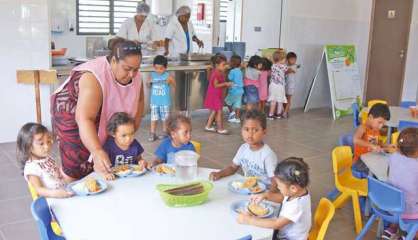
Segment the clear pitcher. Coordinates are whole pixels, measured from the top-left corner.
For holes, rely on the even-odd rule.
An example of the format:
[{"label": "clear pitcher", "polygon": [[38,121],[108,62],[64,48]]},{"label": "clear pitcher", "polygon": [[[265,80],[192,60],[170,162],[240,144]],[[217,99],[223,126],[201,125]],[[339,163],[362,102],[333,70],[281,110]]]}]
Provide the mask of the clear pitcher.
[{"label": "clear pitcher", "polygon": [[174,159],[176,167],[176,178],[179,180],[184,182],[191,181],[195,180],[197,178],[198,164],[198,160],[200,156],[200,155],[193,151],[189,150],[183,150],[176,153],[175,152]]}]

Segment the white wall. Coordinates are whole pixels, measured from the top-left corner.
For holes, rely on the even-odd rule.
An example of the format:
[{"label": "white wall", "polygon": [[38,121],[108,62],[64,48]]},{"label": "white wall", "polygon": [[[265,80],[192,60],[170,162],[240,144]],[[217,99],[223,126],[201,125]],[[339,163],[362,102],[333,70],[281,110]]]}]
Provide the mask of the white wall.
[{"label": "white wall", "polygon": [[[281,0],[243,0],[242,27],[241,41],[246,42],[246,55],[250,56],[255,54],[259,49],[266,48],[274,48],[279,47],[280,29],[280,24]],[[256,32],[254,31],[254,27],[261,27],[261,32]]]},{"label": "white wall", "polygon": [[418,40],[417,42],[418,36],[418,1],[415,0],[414,3],[409,36],[409,40],[407,58],[406,63],[404,84],[403,88],[402,99],[404,101],[414,101],[418,100],[418,57]]},{"label": "white wall", "polygon": [[[30,121],[36,121],[34,89],[33,85],[24,85],[16,83],[16,69],[49,69],[50,64],[49,49],[50,38],[48,9],[46,0],[2,0],[0,10],[0,21],[2,24],[2,34],[7,37],[2,38],[0,46],[0,70],[2,77],[2,86],[0,89],[0,108],[2,111],[0,118],[0,142],[6,142],[15,141],[18,131],[23,124]],[[49,102],[50,86],[41,86],[42,119],[45,125],[50,126]]]},{"label": "white wall", "polygon": [[[361,82],[363,86],[364,81],[367,59],[370,19],[372,1],[356,0],[323,0],[319,1],[303,0],[284,0],[282,35],[282,46],[289,51],[295,51],[298,56],[298,61],[302,66],[297,74],[297,86],[293,101],[293,107],[303,107],[308,93],[309,87],[314,76],[322,54],[323,46],[327,44],[355,44],[357,49],[357,59],[360,70]],[[322,105],[327,106],[330,102],[324,101]],[[323,91],[327,90],[324,88],[321,95],[330,94]]]}]

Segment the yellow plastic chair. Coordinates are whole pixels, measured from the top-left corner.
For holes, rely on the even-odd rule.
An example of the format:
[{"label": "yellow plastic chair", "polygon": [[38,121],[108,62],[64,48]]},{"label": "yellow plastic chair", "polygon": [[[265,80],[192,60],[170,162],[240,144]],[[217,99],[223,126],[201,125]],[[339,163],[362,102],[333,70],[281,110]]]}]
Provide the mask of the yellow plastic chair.
[{"label": "yellow plastic chair", "polygon": [[326,198],[321,198],[318,206],[315,212],[314,220],[313,225],[310,231],[309,235],[308,240],[323,240],[326,234],[329,224],[335,213],[335,208],[332,202]]},{"label": "yellow plastic chair", "polygon": [[196,153],[201,154],[201,143],[200,143],[196,141],[191,141],[191,142],[193,145],[195,149]]},{"label": "yellow plastic chair", "polygon": [[350,146],[337,146],[332,152],[333,170],[335,179],[335,183],[336,187],[341,193],[333,203],[334,207],[337,209],[341,207],[351,198],[352,200],[354,217],[355,225],[355,230],[357,234],[361,231],[362,227],[362,222],[361,211],[359,203],[359,196],[363,196],[366,197],[368,192],[367,179],[360,179],[353,176],[351,171],[353,155]]},{"label": "yellow plastic chair", "polygon": [[368,107],[369,109],[374,105],[378,103],[386,104],[387,106],[387,101],[379,99],[375,99],[373,100],[369,100],[368,103]]},{"label": "yellow plastic chair", "polygon": [[[56,235],[62,236],[62,230],[58,223],[58,222],[53,219],[51,222],[51,227],[53,231]],[[34,202],[38,197],[39,197],[34,187],[28,181],[28,185],[29,191]]]},{"label": "yellow plastic chair", "polygon": [[393,134],[392,132],[391,139],[391,144],[397,144],[397,143],[399,136],[400,132],[394,132]]}]

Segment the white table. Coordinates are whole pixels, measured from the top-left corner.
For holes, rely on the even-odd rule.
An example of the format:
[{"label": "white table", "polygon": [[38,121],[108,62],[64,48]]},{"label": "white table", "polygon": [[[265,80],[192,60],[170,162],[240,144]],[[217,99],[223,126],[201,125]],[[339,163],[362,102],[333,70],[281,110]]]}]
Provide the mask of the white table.
[{"label": "white table", "polygon": [[370,173],[371,173],[377,177],[380,181],[382,181],[386,182],[388,178],[389,156],[388,154],[370,152],[365,154],[361,155],[361,159],[366,165],[369,169]]},{"label": "white table", "polygon": [[[154,173],[149,173],[141,177],[120,179],[108,183],[108,190],[98,195],[83,197],[76,197],[65,199],[48,199],[48,202],[53,210],[60,224],[67,239],[71,240],[120,239],[128,240],[133,239],[173,239],[230,240],[237,239],[251,233],[254,239],[268,238],[272,234],[272,230],[259,228],[251,226],[238,224],[230,209],[230,205],[235,201],[247,199],[249,197],[235,194],[228,191],[227,186],[228,182],[241,177],[237,174],[223,179],[214,183],[214,187],[209,196],[209,201],[199,206],[184,208],[171,208],[166,206],[155,187],[159,183],[173,183],[175,178],[159,176]],[[207,179],[212,169],[199,168],[198,178]]]}]

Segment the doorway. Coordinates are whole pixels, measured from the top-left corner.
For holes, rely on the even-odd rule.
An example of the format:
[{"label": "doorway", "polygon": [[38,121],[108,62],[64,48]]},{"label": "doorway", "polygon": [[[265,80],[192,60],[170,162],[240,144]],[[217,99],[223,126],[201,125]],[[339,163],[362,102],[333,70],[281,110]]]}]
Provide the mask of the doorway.
[{"label": "doorway", "polygon": [[400,1],[394,0],[374,0],[373,5],[369,46],[368,65],[365,95],[366,101],[373,99],[383,99],[387,101],[389,105],[399,105],[400,103],[403,85],[405,65],[407,53],[408,40],[410,28],[413,0],[404,0]]}]

